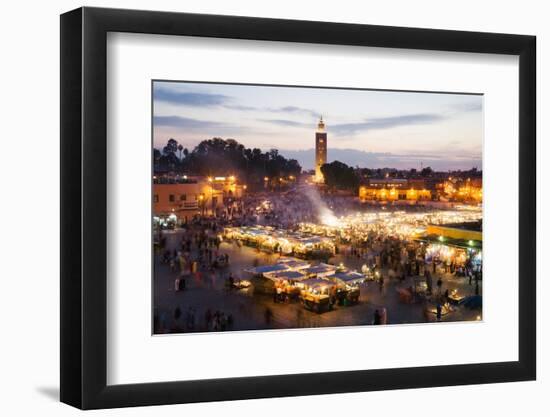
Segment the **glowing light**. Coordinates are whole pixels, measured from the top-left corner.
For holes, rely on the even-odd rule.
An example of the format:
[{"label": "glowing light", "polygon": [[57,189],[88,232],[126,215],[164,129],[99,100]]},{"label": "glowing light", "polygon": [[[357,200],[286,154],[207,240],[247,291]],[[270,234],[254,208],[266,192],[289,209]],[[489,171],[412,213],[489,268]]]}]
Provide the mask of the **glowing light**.
[{"label": "glowing light", "polygon": [[322,224],[329,226],[335,227],[339,226],[340,222],[336,216],[330,212],[326,212],[325,211],[321,217],[321,220]]}]

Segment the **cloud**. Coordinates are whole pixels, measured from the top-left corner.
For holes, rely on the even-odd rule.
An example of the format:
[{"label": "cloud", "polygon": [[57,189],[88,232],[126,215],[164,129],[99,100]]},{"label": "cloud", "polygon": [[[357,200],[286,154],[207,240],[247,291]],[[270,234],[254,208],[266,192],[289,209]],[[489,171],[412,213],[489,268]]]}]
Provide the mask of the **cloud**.
[{"label": "cloud", "polygon": [[311,123],[306,123],[285,119],[261,119],[258,121],[274,124],[280,126],[290,127],[301,128],[313,128],[314,126],[313,127]]},{"label": "cloud", "polygon": [[319,117],[319,112],[310,109],[294,106],[287,106],[283,107],[277,108],[272,108],[268,109],[268,111],[275,112],[280,113],[278,112],[286,113],[299,114],[303,114],[315,117]]},{"label": "cloud", "polygon": [[[396,127],[435,123],[446,119],[442,116],[437,114],[415,114],[411,115],[406,115],[390,117],[369,119],[363,122],[346,123],[329,125],[329,132],[338,135],[353,135],[357,133],[372,130],[390,129]],[[314,126],[310,123],[305,123],[287,119],[261,119],[260,121],[286,127],[305,128],[313,128]]]},{"label": "cloud", "polygon": [[156,87],[153,93],[153,97],[155,101],[164,102],[179,105],[202,107],[211,107],[220,106],[231,110],[244,111],[251,111],[294,114],[308,115],[314,117],[319,117],[319,112],[311,109],[295,106],[273,107],[257,107],[244,105],[235,103],[235,98],[223,94],[203,93],[180,91]]},{"label": "cloud", "polygon": [[255,107],[242,105],[238,105],[234,104],[236,105],[224,105],[224,107],[229,109],[243,111],[254,111],[258,109]]},{"label": "cloud", "polygon": [[223,107],[234,110],[247,111],[267,112],[274,113],[285,113],[290,114],[305,115],[310,116],[315,118],[319,117],[319,112],[311,109],[294,106],[274,107],[257,107],[241,105],[233,104],[228,104]]},{"label": "cloud", "polygon": [[161,101],[173,104],[192,106],[203,107],[219,106],[230,100],[230,97],[224,95],[218,94],[205,93],[183,92],[158,88],[154,90],[153,96],[155,101]]},{"label": "cloud", "polygon": [[462,112],[478,112],[482,111],[482,101],[480,96],[479,99],[470,101],[471,102],[457,103],[452,106],[455,111]]},{"label": "cloud", "polygon": [[339,135],[350,135],[371,130],[375,130],[390,129],[403,126],[430,124],[436,123],[445,119],[444,117],[438,114],[413,114],[407,115],[369,119],[363,122],[337,124],[329,126],[330,132]]},{"label": "cloud", "polygon": [[179,116],[154,116],[153,123],[155,127],[159,127],[163,126],[166,127],[185,128],[190,129],[213,128],[221,128],[227,126],[222,123],[216,122],[183,117]]}]

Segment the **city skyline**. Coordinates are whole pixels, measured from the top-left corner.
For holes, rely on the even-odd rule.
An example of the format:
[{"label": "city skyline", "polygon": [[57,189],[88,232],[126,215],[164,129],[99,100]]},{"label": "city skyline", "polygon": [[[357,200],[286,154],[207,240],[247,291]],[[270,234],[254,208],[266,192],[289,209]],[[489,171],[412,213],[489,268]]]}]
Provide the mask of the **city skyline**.
[{"label": "city skyline", "polygon": [[161,149],[169,138],[173,138],[191,151],[200,141],[214,137],[232,138],[250,148],[259,148],[265,151],[275,147],[285,157],[297,159],[304,169],[312,169],[314,160],[315,131],[319,117],[323,115],[329,136],[328,161],[339,160],[349,165],[376,168],[388,167],[406,169],[430,166],[435,170],[482,169],[483,99],[482,95],[313,88],[155,81],[153,85],[153,141],[155,147]]}]

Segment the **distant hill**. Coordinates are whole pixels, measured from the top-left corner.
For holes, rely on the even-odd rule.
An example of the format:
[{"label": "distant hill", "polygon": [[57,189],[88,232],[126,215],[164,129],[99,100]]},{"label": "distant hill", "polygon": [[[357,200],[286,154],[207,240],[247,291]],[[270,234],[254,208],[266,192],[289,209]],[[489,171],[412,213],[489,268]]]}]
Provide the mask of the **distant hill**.
[{"label": "distant hill", "polygon": [[[409,169],[413,168],[420,169],[421,163],[434,169],[443,171],[454,170],[468,170],[473,167],[482,168],[481,158],[472,157],[471,159],[466,157],[457,158],[457,155],[450,155],[448,159],[433,155],[426,154],[414,156],[412,155],[401,155],[389,153],[369,152],[353,149],[328,148],[327,162],[339,161],[353,167],[358,166],[362,168],[383,168],[388,167],[400,169]],[[289,159],[296,159],[304,170],[309,170],[314,168],[314,149],[298,150],[290,150],[280,149],[278,153]]]}]

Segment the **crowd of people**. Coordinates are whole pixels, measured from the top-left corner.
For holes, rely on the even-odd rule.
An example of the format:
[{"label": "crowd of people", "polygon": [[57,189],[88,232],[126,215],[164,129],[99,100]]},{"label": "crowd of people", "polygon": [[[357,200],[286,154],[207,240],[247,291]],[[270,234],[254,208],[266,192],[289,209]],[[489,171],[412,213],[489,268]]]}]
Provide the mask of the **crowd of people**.
[{"label": "crowd of people", "polygon": [[157,333],[165,333],[197,332],[220,331],[232,330],[234,322],[233,315],[220,310],[207,308],[202,317],[198,313],[196,308],[191,306],[184,313],[178,305],[173,311],[173,316],[170,318],[167,312],[162,312],[154,315],[154,326]]},{"label": "crowd of people", "polygon": [[[178,238],[176,244],[168,248],[166,235],[159,231],[157,254],[161,264],[166,264],[175,277],[174,282],[174,291],[187,291],[192,283],[194,287],[217,288],[233,277],[226,270],[230,262],[229,255],[220,251],[220,241],[218,233],[221,226],[219,220],[196,217],[192,221],[182,223],[178,229]],[[181,307],[177,306],[170,315],[167,311],[155,314],[155,328],[160,332],[224,331],[233,328],[234,318],[232,314],[213,308],[206,308],[202,320],[198,317],[197,308],[190,305],[184,313]]]},{"label": "crowd of people", "polygon": [[167,248],[166,243],[166,236],[161,236],[159,240],[159,246],[158,250],[162,252],[161,262],[169,265],[172,272],[179,271],[181,275],[185,275],[207,271],[215,271],[229,264],[229,256],[220,252],[220,240],[218,236],[218,231],[220,227],[216,221],[212,220],[206,220],[197,218],[191,222],[181,224],[180,234],[181,238],[176,247],[172,248]]}]

